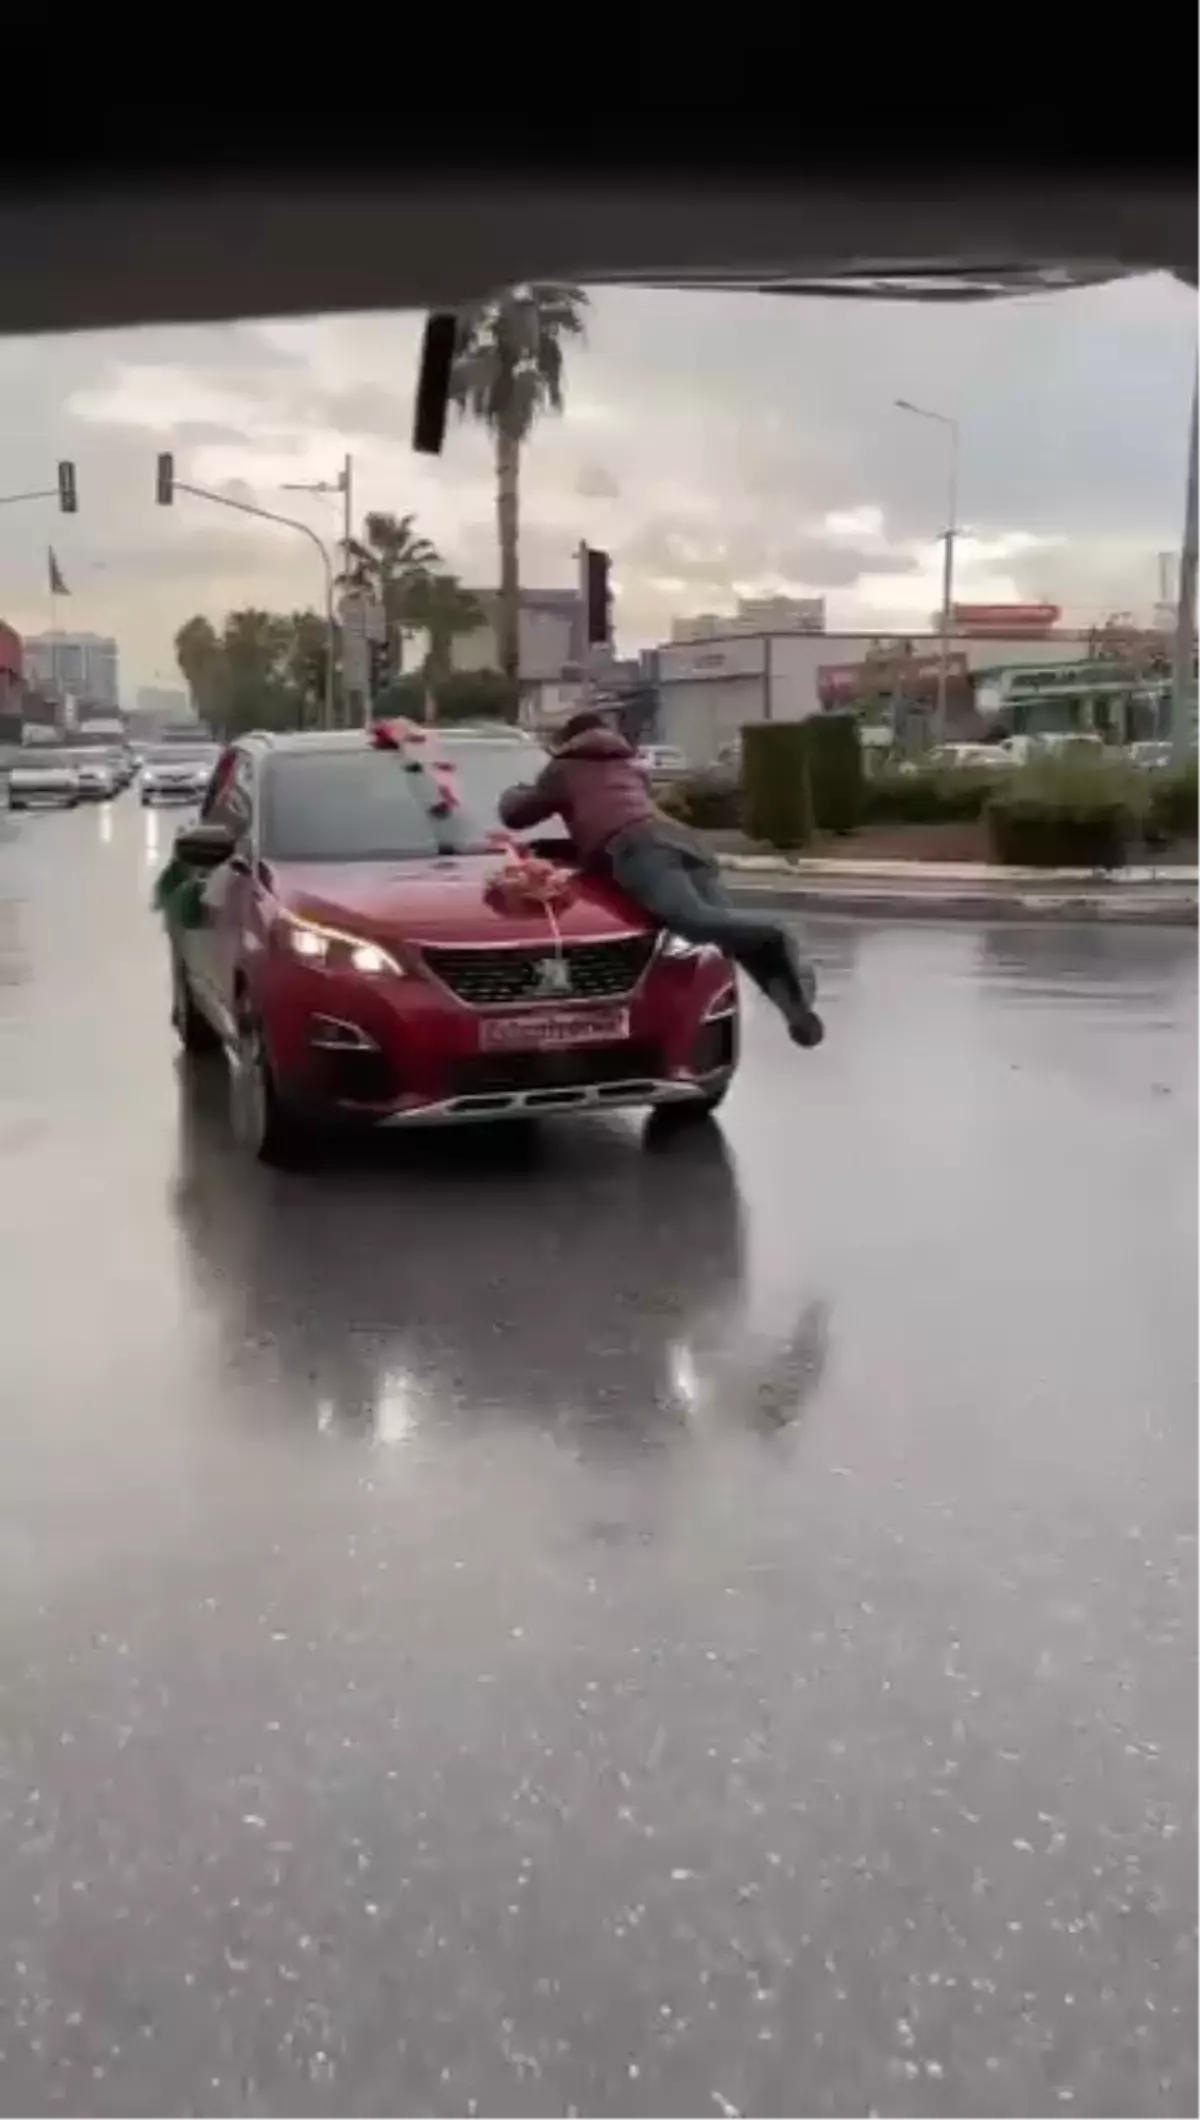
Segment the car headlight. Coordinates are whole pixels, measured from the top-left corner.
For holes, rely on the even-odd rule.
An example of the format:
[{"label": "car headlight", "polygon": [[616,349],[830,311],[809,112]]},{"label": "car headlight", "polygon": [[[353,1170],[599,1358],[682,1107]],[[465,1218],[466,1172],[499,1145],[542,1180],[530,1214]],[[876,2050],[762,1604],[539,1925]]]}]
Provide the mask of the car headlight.
[{"label": "car headlight", "polygon": [[307,963],[327,969],[348,969],[366,976],[403,976],[403,968],[395,957],[373,942],[295,918],[289,918],[281,923],[281,937],[290,954]]},{"label": "car headlight", "polygon": [[695,958],[700,954],[702,947],[671,931],[665,930],[660,937],[659,952],[663,957],[676,961]]}]

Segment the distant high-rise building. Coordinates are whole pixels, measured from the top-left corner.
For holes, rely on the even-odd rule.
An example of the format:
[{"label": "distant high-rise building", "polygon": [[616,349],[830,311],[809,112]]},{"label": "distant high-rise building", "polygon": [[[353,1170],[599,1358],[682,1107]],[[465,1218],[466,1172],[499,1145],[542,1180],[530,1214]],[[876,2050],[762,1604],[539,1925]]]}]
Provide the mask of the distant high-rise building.
[{"label": "distant high-rise building", "polygon": [[69,695],[115,713],[119,708],[119,662],[117,641],[111,637],[86,632],[72,633],[53,631],[25,639],[25,662],[27,678],[41,689],[63,696]]}]

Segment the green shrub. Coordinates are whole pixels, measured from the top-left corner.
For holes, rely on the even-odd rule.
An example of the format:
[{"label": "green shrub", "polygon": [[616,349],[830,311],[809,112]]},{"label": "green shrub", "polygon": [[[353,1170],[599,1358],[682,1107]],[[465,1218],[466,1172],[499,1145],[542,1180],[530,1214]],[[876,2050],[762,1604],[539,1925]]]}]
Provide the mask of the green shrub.
[{"label": "green shrub", "polygon": [[858,719],[853,713],[822,713],[800,723],[808,753],[813,820],[819,830],[840,834],[851,832],[861,823],[864,811],[865,774]]},{"label": "green shrub", "polygon": [[1194,840],[1198,832],[1198,787],[1197,762],[1194,758],[1181,765],[1151,777],[1148,794],[1146,825],[1146,838],[1153,844],[1164,844],[1181,839]]},{"label": "green shrub", "polygon": [[784,849],[805,845],[815,828],[836,833],[850,832],[863,820],[865,779],[858,722],[853,714],[819,714],[802,721],[754,723],[743,729],[743,817],[749,836]]},{"label": "green shrub", "polygon": [[929,824],[974,821],[982,816],[997,786],[995,775],[958,770],[905,772],[890,766],[869,777],[865,786],[865,815],[870,822]]},{"label": "green shrub", "polygon": [[709,770],[696,772],[658,792],[657,797],[660,806],[670,815],[698,830],[738,830],[742,816],[742,797],[740,785],[728,772]]},{"label": "green shrub", "polygon": [[1104,764],[1068,760],[1039,763],[1015,773],[993,790],[985,812],[992,858],[999,864],[1016,866],[1085,868],[1111,870],[1123,865],[1138,831],[1137,796],[1129,775]]},{"label": "green shrub", "polygon": [[752,839],[786,850],[798,849],[810,840],[813,830],[813,800],[810,751],[805,738],[806,722],[766,722],[747,725],[743,732],[742,767],[742,812],[746,831]]}]

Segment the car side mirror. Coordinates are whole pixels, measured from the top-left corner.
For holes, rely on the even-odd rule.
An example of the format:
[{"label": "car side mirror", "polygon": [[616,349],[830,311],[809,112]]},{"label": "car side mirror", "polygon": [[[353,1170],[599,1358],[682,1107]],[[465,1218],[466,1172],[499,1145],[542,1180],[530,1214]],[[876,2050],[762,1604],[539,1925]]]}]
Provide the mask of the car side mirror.
[{"label": "car side mirror", "polygon": [[175,855],[182,862],[197,869],[212,870],[233,858],[237,844],[234,834],[226,824],[208,822],[187,826],[177,834],[174,844]]}]

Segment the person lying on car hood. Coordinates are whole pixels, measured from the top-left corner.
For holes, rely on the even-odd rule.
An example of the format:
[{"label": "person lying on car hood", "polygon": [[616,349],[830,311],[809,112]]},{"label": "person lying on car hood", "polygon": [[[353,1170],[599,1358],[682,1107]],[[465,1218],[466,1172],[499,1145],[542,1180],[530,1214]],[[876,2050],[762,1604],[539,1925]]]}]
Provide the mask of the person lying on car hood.
[{"label": "person lying on car hood", "polygon": [[716,946],[743,967],[783,1014],[793,1041],[808,1048],[819,1044],[825,1032],[814,1007],[816,980],[783,923],[764,914],[738,911],[728,901],[717,862],[696,835],[662,813],[653,800],[633,746],[596,711],[584,711],[569,719],[536,783],[509,788],[500,799],[501,820],[512,831],[526,831],[557,816],[564,822],[582,868],[607,875],[651,920],[696,944]]}]

